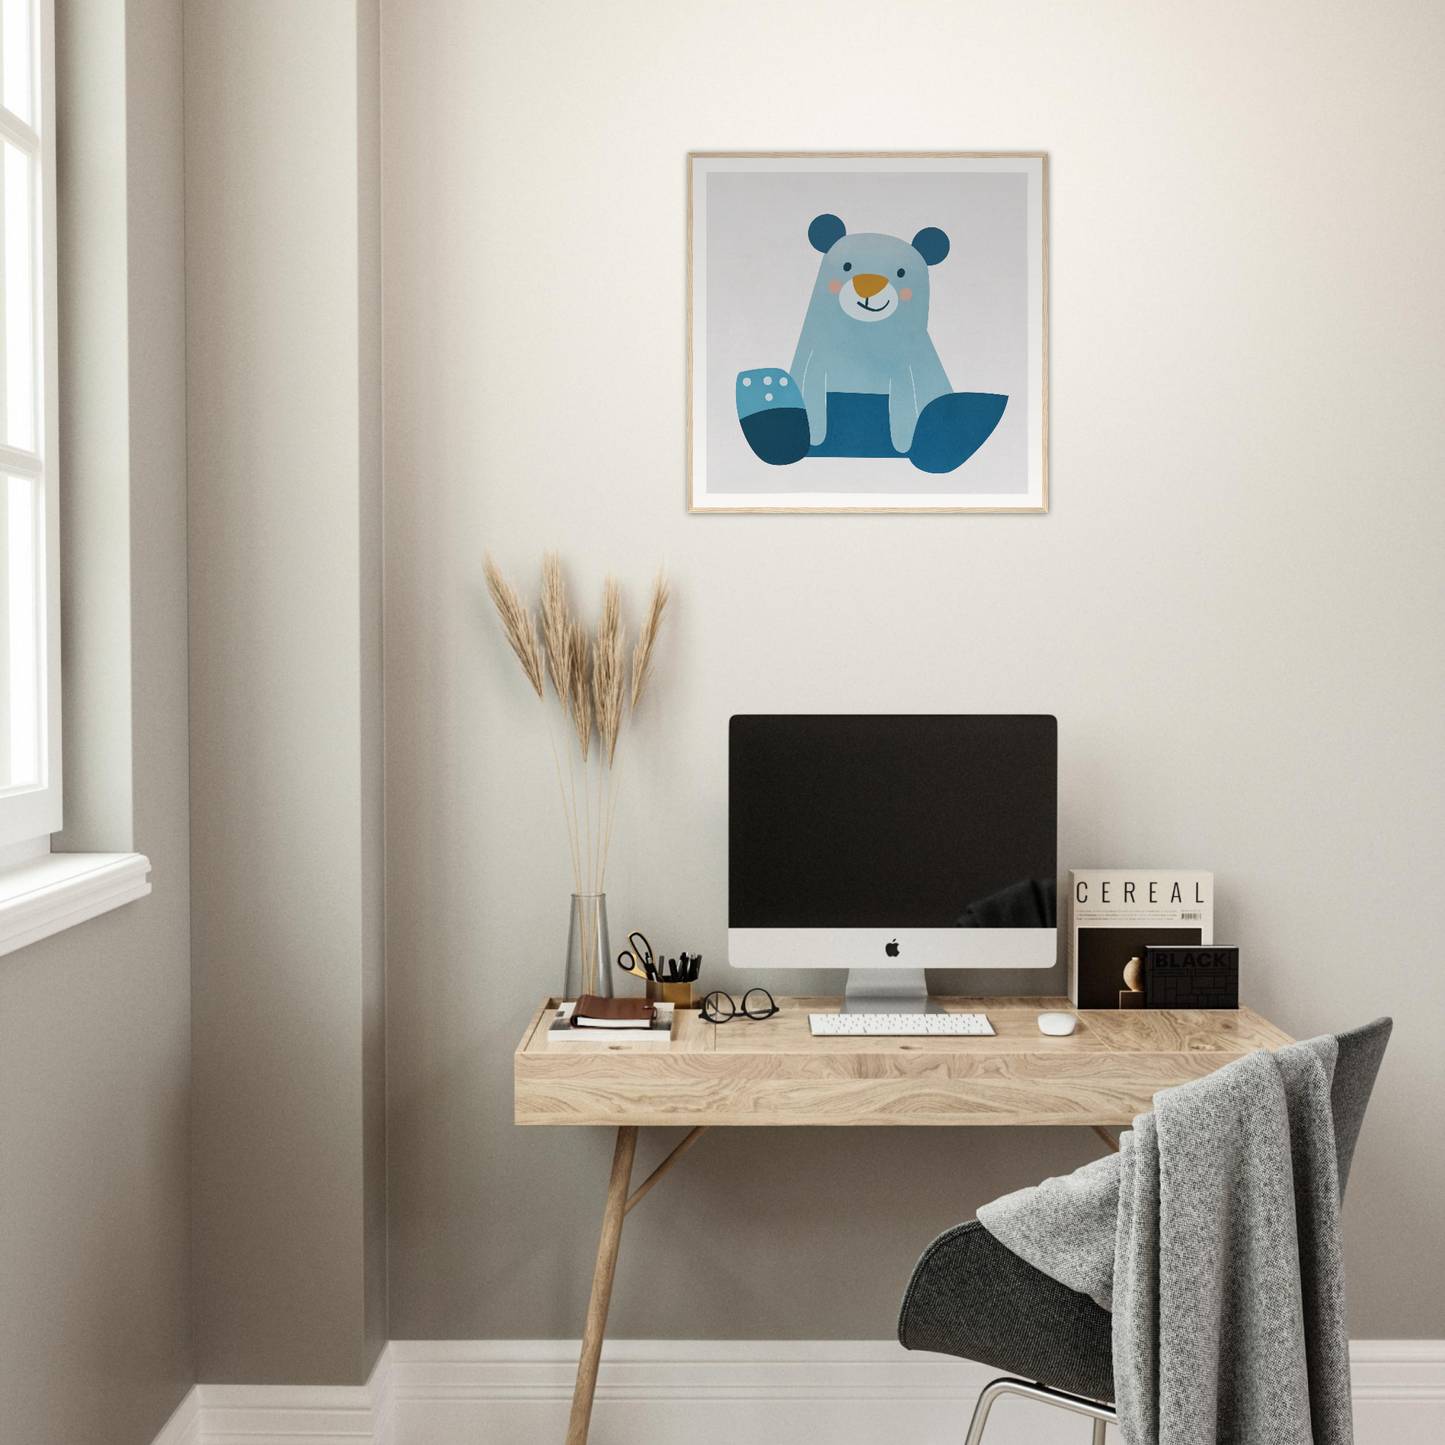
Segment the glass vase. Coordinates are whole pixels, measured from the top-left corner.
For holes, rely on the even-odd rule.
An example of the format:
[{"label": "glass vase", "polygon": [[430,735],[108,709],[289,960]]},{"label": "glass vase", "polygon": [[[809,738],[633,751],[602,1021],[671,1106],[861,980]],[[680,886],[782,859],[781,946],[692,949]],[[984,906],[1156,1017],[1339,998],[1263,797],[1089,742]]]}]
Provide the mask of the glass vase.
[{"label": "glass vase", "polygon": [[575,1000],[584,993],[611,999],[614,992],[605,894],[572,894],[565,976],[564,1000]]}]

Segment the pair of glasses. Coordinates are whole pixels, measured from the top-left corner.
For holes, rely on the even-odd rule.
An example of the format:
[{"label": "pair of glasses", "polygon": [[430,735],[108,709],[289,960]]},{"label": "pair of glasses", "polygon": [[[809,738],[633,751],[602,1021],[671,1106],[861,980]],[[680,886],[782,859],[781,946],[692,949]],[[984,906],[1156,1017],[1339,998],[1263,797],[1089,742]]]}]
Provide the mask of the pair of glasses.
[{"label": "pair of glasses", "polygon": [[718,1025],[742,1016],[755,1020],[767,1019],[779,1012],[779,1008],[769,991],[760,986],[748,991],[743,997],[740,1008],[729,993],[718,991],[710,992],[702,1002],[701,1011],[703,1019]]}]

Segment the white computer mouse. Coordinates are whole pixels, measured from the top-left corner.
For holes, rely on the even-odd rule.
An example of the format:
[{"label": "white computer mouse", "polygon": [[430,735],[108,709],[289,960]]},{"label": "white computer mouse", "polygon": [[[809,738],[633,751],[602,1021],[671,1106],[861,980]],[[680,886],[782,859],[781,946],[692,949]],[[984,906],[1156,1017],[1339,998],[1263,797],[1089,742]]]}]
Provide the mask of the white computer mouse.
[{"label": "white computer mouse", "polygon": [[1037,1021],[1040,1031],[1046,1035],[1065,1036],[1073,1033],[1077,1024],[1077,1019],[1074,1014],[1063,1012],[1044,1012],[1039,1015]]}]

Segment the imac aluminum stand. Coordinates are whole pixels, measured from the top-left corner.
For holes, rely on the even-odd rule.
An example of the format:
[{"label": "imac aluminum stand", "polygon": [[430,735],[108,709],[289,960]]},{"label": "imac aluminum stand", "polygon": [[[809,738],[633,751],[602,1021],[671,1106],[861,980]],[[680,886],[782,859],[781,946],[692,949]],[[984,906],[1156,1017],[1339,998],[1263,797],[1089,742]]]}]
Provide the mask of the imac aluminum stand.
[{"label": "imac aluminum stand", "polygon": [[929,998],[924,970],[920,968],[850,968],[841,1011],[847,1013],[942,1013],[941,1006]]}]

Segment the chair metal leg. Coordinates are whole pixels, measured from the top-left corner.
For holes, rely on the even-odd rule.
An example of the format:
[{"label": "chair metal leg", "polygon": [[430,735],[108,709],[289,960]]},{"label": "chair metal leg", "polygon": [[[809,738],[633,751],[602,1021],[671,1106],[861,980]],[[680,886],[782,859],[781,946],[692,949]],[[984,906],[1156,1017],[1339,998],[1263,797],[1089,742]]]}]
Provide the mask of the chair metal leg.
[{"label": "chair metal leg", "polygon": [[1117,1421],[1117,1413],[1112,1406],[1016,1378],[1004,1377],[992,1382],[984,1388],[977,1403],[964,1445],[980,1445],[989,1414],[994,1403],[1003,1394],[1014,1394],[1083,1415],[1094,1420],[1093,1445],[1103,1445],[1107,1423]]},{"label": "chair metal leg", "polygon": [[1007,1381],[996,1381],[984,1388],[977,1402],[964,1445],[980,1445],[990,1410],[996,1398],[1005,1391],[1001,1388]]}]

